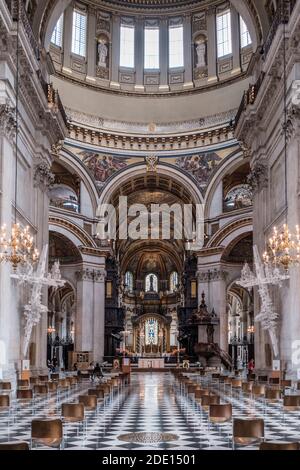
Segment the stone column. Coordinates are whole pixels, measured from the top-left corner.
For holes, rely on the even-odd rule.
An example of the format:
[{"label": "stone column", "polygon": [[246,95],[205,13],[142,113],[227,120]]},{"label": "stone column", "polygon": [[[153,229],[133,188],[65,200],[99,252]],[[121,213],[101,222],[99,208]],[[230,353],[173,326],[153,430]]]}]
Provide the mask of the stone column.
[{"label": "stone column", "polygon": [[63,30],[63,66],[62,71],[70,74],[72,73],[71,66],[71,56],[72,38],[73,16],[73,7],[71,4],[65,11],[64,15]]},{"label": "stone column", "polygon": [[77,304],[75,328],[75,351],[85,351],[90,352],[93,350],[94,332],[94,320],[93,316],[94,308],[94,294],[93,289],[94,271],[83,265],[80,271],[76,272],[77,280]]},{"label": "stone column", "polygon": [[217,49],[216,26],[216,13],[215,8],[210,8],[207,13],[207,28],[208,34],[207,49],[208,71],[208,83],[216,82],[218,80],[217,67]]},{"label": "stone column", "polygon": [[160,61],[160,82],[159,91],[169,91],[168,78],[168,61],[169,63],[168,56],[168,19],[161,19],[160,24]]},{"label": "stone column", "polygon": [[[14,109],[5,105],[0,105],[0,226],[6,224],[8,234],[11,230],[12,212],[13,186],[14,150],[13,145],[15,133],[14,125],[15,121]],[[9,264],[1,263],[0,266],[0,379],[5,378],[13,378],[13,372],[14,366],[11,348],[14,344],[17,349],[19,348],[19,328],[13,329],[12,326],[15,322],[19,323],[18,315],[11,303],[11,281],[10,277],[11,269]]]},{"label": "stone column", "polygon": [[140,91],[144,91],[144,18],[137,17],[135,24],[135,72],[136,70],[135,90]]},{"label": "stone column", "polygon": [[120,50],[120,16],[114,14],[112,21],[112,31],[111,64],[111,82],[110,86],[113,88],[120,88],[119,77]]},{"label": "stone column", "polygon": [[88,10],[87,41],[87,73],[86,80],[88,81],[95,82],[96,58],[96,41],[95,37],[96,33],[96,12],[94,8],[90,7]]},{"label": "stone column", "polygon": [[193,88],[192,67],[192,49],[193,45],[192,40],[192,30],[191,21],[192,23],[191,15],[185,15],[183,22],[184,46],[184,63],[185,75],[183,89]]},{"label": "stone column", "polygon": [[94,355],[93,358],[95,362],[102,362],[104,354],[105,325],[105,284],[106,272],[104,268],[94,271],[94,315],[93,338],[93,351]]},{"label": "stone column", "polygon": [[231,27],[232,35],[232,47],[233,61],[233,65],[231,73],[232,75],[239,74],[240,74],[241,70],[240,57],[240,34],[239,15],[236,9],[232,6],[231,9],[231,15],[232,29]]},{"label": "stone column", "polygon": [[226,273],[221,266],[213,270],[211,277],[211,298],[213,302],[213,307],[220,320],[220,339],[219,343],[220,347],[223,351],[228,352],[228,327],[227,304]]}]

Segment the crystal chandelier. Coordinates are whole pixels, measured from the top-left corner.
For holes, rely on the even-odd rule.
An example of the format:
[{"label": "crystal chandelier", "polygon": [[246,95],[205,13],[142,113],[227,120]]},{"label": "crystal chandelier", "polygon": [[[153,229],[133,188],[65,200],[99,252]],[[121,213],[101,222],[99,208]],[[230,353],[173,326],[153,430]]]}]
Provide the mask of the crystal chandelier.
[{"label": "crystal chandelier", "polygon": [[19,96],[19,44],[19,31],[20,5],[18,1],[17,26],[17,32],[16,37],[17,41],[16,52],[16,76],[15,91],[16,95],[15,118],[15,201],[15,206],[14,223],[11,229],[11,233],[8,233],[6,225],[3,225],[0,230],[0,262],[6,262],[10,263],[15,271],[19,265],[31,264],[37,261],[39,255],[37,250],[34,246],[33,238],[30,234],[29,227],[21,228],[19,223],[17,223],[17,200],[18,168],[18,146],[19,114],[18,110]]},{"label": "crystal chandelier", "polygon": [[7,229],[5,225],[2,226],[0,232],[0,262],[10,262],[14,270],[20,265],[31,264],[37,261],[39,254],[33,243],[33,238],[30,234],[28,225],[23,230],[17,222],[12,227],[10,236],[7,232]]},{"label": "crystal chandelier", "polygon": [[278,229],[274,226],[273,232],[273,236],[269,240],[269,245],[268,250],[263,255],[263,259],[266,265],[272,265],[278,268],[282,267],[286,271],[288,271],[289,267],[294,264],[299,264],[300,260],[300,231],[299,226],[296,226],[295,233],[291,233],[286,223],[283,227],[282,231],[278,231]]}]

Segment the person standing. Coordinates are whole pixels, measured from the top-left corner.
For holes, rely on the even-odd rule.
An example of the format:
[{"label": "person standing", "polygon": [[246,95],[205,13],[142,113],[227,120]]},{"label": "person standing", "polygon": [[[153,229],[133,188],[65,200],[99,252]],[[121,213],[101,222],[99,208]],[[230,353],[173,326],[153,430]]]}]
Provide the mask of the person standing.
[{"label": "person standing", "polygon": [[248,364],[248,374],[249,376],[252,375],[255,368],[254,359],[251,359]]}]

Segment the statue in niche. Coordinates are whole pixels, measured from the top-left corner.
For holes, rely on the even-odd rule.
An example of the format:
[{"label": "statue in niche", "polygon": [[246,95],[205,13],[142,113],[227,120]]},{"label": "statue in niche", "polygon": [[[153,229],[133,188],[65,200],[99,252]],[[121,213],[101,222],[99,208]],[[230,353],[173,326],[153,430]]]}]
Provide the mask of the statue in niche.
[{"label": "statue in niche", "polygon": [[107,63],[108,48],[103,39],[99,40],[98,41],[98,66],[106,68],[107,67]]},{"label": "statue in niche", "polygon": [[204,36],[197,41],[196,40],[196,44],[197,62],[196,67],[206,67],[206,40]]}]

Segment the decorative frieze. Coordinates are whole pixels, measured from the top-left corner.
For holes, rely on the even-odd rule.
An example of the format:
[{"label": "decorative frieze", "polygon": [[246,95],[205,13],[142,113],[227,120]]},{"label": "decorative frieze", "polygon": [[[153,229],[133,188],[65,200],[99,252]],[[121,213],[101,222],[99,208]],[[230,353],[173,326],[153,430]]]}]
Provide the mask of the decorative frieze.
[{"label": "decorative frieze", "polygon": [[94,270],[87,268],[82,268],[81,270],[76,272],[76,275],[77,281],[93,281],[94,279]]},{"label": "decorative frieze", "polygon": [[203,283],[206,282],[213,282],[223,280],[225,281],[228,273],[222,269],[214,268],[213,270],[203,271],[199,271],[197,274],[198,281]]}]

